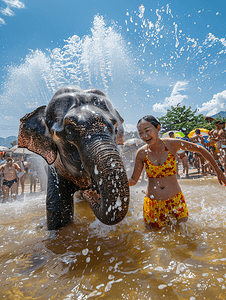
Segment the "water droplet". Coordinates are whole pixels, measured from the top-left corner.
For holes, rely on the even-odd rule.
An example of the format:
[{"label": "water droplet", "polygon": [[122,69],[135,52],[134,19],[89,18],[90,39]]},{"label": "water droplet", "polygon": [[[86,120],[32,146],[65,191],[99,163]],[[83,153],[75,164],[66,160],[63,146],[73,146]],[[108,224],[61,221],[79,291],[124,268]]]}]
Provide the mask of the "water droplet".
[{"label": "water droplet", "polygon": [[158,287],[159,289],[163,289],[168,286],[165,284],[161,284],[163,285],[159,285]]},{"label": "water droplet", "polygon": [[87,247],[86,249],[84,249],[83,248],[82,253],[84,256],[88,254],[89,251]]},{"label": "water droplet", "polygon": [[97,176],[98,174],[99,173],[96,165],[95,164],[94,172]]}]

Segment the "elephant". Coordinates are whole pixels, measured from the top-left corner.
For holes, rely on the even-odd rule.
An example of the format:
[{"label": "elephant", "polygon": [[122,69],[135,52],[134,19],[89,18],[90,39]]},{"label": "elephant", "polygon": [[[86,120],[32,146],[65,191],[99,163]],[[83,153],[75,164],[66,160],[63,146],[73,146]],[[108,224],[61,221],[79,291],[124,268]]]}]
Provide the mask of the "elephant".
[{"label": "elephant", "polygon": [[76,191],[82,190],[85,199],[98,219],[103,223],[109,225],[117,224],[124,218],[128,210],[129,202],[129,186],[126,172],[117,147],[123,136],[123,119],[104,93],[96,89],[83,90],[79,87],[67,86],[59,89],[55,94],[47,106],[41,106],[21,118],[18,137],[18,147],[26,148],[43,157],[48,164],[48,177],[46,203],[47,226],[49,230],[56,230],[73,221],[74,211],[73,196]]}]

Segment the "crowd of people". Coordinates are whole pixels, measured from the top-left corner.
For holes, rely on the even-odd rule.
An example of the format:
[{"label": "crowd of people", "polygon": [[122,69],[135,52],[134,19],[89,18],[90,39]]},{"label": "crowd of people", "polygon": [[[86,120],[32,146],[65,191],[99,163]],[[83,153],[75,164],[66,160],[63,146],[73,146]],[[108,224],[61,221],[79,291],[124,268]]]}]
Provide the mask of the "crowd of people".
[{"label": "crowd of people", "polygon": [[[225,173],[226,167],[226,136],[225,123],[221,121],[215,122],[216,128],[209,131],[208,134],[209,135],[208,139],[204,138],[200,133],[200,129],[196,129],[194,136],[190,138],[190,142],[194,143],[202,147],[204,147],[211,153],[221,170]],[[215,172],[211,164],[198,152],[178,151],[177,154],[178,159],[178,163],[182,162],[184,176],[188,178],[189,176],[189,170],[197,169],[198,174],[203,175],[211,174],[215,176]],[[171,138],[174,137],[174,133],[172,132]]]},{"label": "crowd of people", "polygon": [[35,157],[26,157],[24,160],[24,156],[13,156],[3,151],[4,152],[0,152],[0,156],[1,160],[0,165],[0,192],[1,202],[3,203],[7,201],[11,198],[11,200],[15,200],[18,196],[20,191],[20,196],[23,196],[25,192],[25,183],[28,184],[30,193],[37,192],[37,183],[39,184],[41,192],[46,190],[46,185],[47,177],[46,173],[45,168]]}]

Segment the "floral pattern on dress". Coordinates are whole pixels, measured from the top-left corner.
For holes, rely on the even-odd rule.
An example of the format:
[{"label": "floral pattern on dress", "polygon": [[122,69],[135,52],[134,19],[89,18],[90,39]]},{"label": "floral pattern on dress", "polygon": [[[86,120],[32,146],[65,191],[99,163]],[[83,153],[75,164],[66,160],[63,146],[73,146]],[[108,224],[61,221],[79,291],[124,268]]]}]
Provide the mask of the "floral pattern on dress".
[{"label": "floral pattern on dress", "polygon": [[169,223],[170,219],[170,218],[174,218],[178,220],[185,217],[188,217],[188,211],[184,196],[182,192],[177,193],[173,198],[166,200],[154,200],[147,197],[144,198],[143,214],[145,223],[149,225],[151,224],[152,226],[157,228],[161,228],[165,226]]}]

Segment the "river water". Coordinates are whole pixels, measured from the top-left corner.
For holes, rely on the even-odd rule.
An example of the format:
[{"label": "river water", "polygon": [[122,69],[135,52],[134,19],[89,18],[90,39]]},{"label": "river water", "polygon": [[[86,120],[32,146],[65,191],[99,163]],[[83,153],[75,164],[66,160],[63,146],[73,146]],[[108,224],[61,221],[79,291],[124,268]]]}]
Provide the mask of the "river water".
[{"label": "river water", "polygon": [[0,270],[0,299],[60,299],[64,300],[75,299],[180,299],[226,299],[226,260],[225,233],[226,219],[225,188],[220,185],[216,178],[200,178],[192,180],[181,179],[180,184],[186,199],[190,216],[188,222],[179,229],[170,227],[160,231],[148,231],[144,225],[142,211],[145,185],[138,185],[131,188],[131,199],[129,211],[125,219],[121,223],[109,227],[99,222],[94,215],[86,202],[82,200],[79,193],[75,194],[75,216],[73,224],[59,230],[51,232],[46,229],[45,202],[45,193],[27,194],[23,198],[14,202],[0,203]]}]

